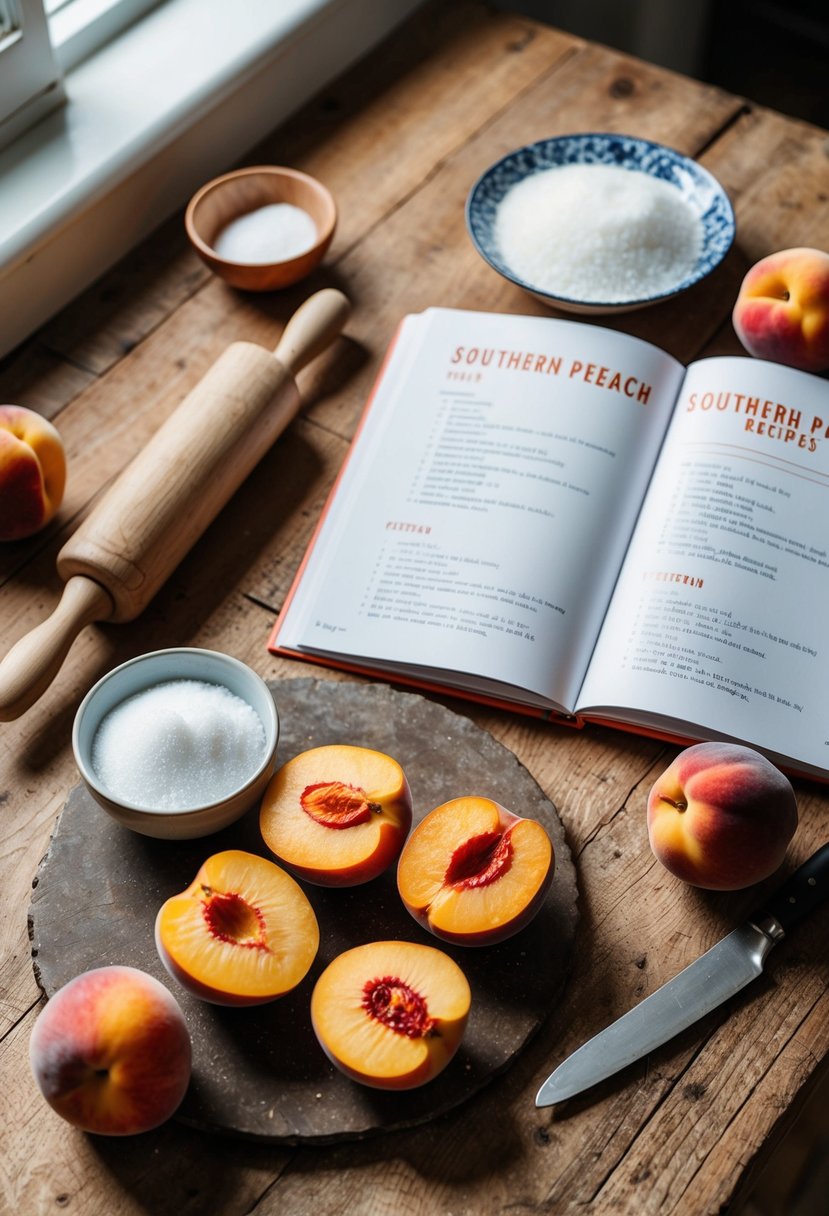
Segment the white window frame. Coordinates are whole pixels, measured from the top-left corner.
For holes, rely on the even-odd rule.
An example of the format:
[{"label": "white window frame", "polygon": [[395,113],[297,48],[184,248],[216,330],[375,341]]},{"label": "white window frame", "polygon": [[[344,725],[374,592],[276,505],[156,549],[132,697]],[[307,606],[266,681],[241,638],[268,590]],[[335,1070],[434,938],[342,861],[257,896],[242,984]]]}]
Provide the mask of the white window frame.
[{"label": "white window frame", "polygon": [[0,0],[5,30],[0,36],[0,146],[7,144],[30,125],[65,101],[62,74],[53,51],[47,19],[42,0]]},{"label": "white window frame", "polygon": [[[14,307],[0,307],[0,359],[12,350],[174,211],[180,210],[198,186],[232,166],[324,86],[349,67],[422,4],[425,0],[239,0],[165,0],[66,73],[67,106],[43,119],[0,152],[0,301],[13,302]],[[147,86],[147,63],[152,65],[152,87]]]},{"label": "white window frame", "polygon": [[[10,143],[21,133],[66,101],[63,76],[166,0],[0,0],[0,149]],[[4,36],[4,26],[11,27]]]},{"label": "white window frame", "polygon": [[44,5],[56,58],[62,70],[68,72],[165,0],[36,0]]}]

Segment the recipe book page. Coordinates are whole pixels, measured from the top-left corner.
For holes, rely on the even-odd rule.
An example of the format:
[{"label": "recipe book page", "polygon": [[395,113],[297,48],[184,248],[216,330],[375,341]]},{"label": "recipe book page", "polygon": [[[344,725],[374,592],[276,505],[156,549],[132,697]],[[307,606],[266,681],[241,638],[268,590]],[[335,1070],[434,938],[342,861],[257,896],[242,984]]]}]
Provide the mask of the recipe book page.
[{"label": "recipe book page", "polygon": [[499,697],[518,688],[521,702],[572,710],[683,375],[681,364],[645,342],[596,327],[551,319],[432,309],[404,320],[337,486],[271,643],[274,648],[342,659]]},{"label": "recipe book page", "polygon": [[646,726],[696,724],[699,735],[738,738],[824,772],[829,766],[829,397],[825,380],[760,360],[713,357],[689,367],[674,416],[580,699],[581,712],[630,720],[629,708],[638,711],[636,721]]}]

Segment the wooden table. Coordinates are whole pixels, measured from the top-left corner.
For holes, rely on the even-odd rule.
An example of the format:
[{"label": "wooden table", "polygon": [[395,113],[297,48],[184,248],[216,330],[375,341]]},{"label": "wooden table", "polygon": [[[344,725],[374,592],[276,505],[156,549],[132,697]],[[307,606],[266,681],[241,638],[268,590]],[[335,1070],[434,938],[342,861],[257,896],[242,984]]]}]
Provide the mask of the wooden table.
[{"label": "wooden table", "polygon": [[[739,217],[737,245],[712,278],[677,302],[610,320],[611,325],[653,340],[681,359],[738,351],[729,312],[746,266],[769,251],[798,244],[829,248],[827,134],[725,93],[476,3],[436,4],[273,135],[249,161],[288,163],[320,176],[337,197],[342,218],[331,252],[316,279],[283,294],[244,297],[212,278],[187,247],[178,216],[0,366],[0,399],[29,405],[56,420],[67,445],[71,476],[60,518],[42,536],[0,550],[2,635],[4,647],[46,616],[59,594],[54,555],[88,507],[228,344],[239,337],[274,345],[288,315],[315,285],[341,285],[356,305],[345,337],[300,378],[305,411],[247,481],[139,621],[85,630],[52,688],[22,720],[1,727],[0,1210],[19,1213],[292,1213],[491,1213],[504,1211],[714,1213],[735,1204],[816,1080],[829,1045],[828,911],[816,916],[771,957],[767,975],[721,1010],[593,1093],[555,1110],[535,1110],[532,1096],[554,1063],[705,950],[751,909],[757,893],[710,896],[673,881],[649,853],[643,812],[647,790],[674,751],[660,743],[598,729],[570,732],[513,716],[456,705],[514,750],[559,809],[578,868],[581,922],[563,1002],[508,1071],[461,1108],[415,1130],[331,1147],[277,1148],[204,1136],[175,1122],[145,1136],[117,1141],[88,1137],[59,1120],[42,1102],[29,1075],[26,1047],[41,1004],[31,965],[26,919],[31,883],[68,792],[78,781],[69,746],[72,717],[88,686],[115,664],[151,648],[189,644],[228,651],[268,677],[314,675],[307,667],[270,657],[264,643],[345,451],[385,347],[401,315],[433,304],[515,312],[542,310],[480,262],[464,232],[463,201],[478,173],[504,153],[536,138],[580,130],[611,130],[657,139],[701,160],[726,187]],[[801,820],[789,861],[800,862],[827,838],[829,793],[797,783]]]}]

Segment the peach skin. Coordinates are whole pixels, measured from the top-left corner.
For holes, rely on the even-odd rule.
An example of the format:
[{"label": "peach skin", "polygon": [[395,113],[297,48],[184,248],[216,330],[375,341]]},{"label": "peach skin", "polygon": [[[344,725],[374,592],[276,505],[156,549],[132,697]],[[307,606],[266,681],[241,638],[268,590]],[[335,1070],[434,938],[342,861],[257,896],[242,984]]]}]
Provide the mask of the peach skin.
[{"label": "peach skin", "polygon": [[62,439],[53,424],[34,411],[15,405],[0,405],[0,541],[11,541],[26,538],[43,528],[54,516],[62,502],[66,478],[66,458]]},{"label": "peach skin", "polygon": [[737,890],[768,878],[781,864],[798,822],[796,799],[790,782],[769,760],[749,747],[723,742],[706,742],[684,749],[654,783],[647,802],[647,819],[650,844],[655,855],[672,874],[690,884],[714,890]]},{"label": "peach skin", "polygon": [[733,311],[732,319],[735,332],[745,348],[751,355],[811,372],[819,372],[829,368],[829,254],[820,250],[802,247],[778,251],[757,262],[744,277]]},{"label": "peach skin", "polygon": [[52,1108],[67,1121],[87,1131],[105,1135],[120,1136],[148,1131],[166,1121],[180,1105],[189,1084],[191,1069],[191,1039],[180,1007],[168,990],[152,976],[129,966],[108,966],[87,971],[67,983],[53,995],[36,1021],[30,1040],[30,1062],[37,1085]]}]

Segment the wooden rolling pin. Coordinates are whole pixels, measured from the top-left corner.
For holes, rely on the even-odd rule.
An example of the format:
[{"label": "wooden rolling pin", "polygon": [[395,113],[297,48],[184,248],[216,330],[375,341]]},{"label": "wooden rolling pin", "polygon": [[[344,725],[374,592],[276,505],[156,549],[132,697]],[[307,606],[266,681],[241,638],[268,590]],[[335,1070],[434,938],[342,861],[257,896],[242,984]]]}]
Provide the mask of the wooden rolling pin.
[{"label": "wooden rolling pin", "polygon": [[134,459],[58,553],[57,571],[66,582],[61,599],[52,616],[18,641],[0,663],[0,721],[10,721],[25,712],[49,686],[80,630],[93,621],[126,622],[138,615],[297,412],[301,403],[293,376],[338,335],[351,308],[344,294],[327,288],[310,297],[290,319],[274,352],[244,341],[232,344]]}]

